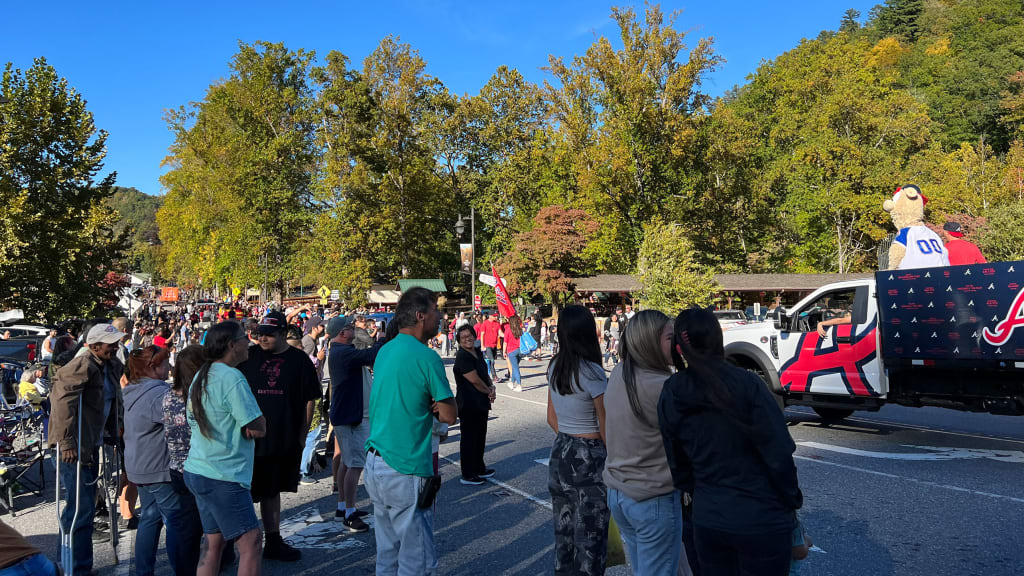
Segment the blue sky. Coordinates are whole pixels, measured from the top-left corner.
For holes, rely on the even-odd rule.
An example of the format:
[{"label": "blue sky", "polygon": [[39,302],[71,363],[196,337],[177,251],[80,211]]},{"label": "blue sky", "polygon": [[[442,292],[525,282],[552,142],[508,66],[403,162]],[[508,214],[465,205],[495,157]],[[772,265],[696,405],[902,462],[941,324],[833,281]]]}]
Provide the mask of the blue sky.
[{"label": "blue sky", "polygon": [[[440,78],[455,94],[475,94],[500,64],[519,69],[530,81],[541,82],[547,75],[540,69],[552,54],[569,59],[584,52],[598,35],[616,36],[617,30],[609,16],[612,3],[572,0],[484,2],[425,1],[333,2],[146,2],[36,2],[7,3],[0,11],[0,60],[26,69],[41,55],[85,97],[99,127],[109,132],[106,170],[117,170],[119,186],[132,186],[152,195],[160,193],[160,164],[172,139],[163,119],[164,110],[202,99],[207,86],[228,74],[227,64],[241,42],[265,40],[315,51],[320,58],[337,49],[359,65],[385,35],[395,34],[418,50],[428,63],[428,73]],[[716,50],[728,61],[705,82],[705,91],[718,95],[744,80],[763,59],[771,59],[824,29],[836,29],[846,8],[860,9],[863,21],[874,2],[858,0],[781,3],[749,0],[708,2],[689,1],[661,2],[663,11],[682,10],[676,28],[689,31],[691,47],[699,37],[713,36]],[[644,5],[633,4],[641,14]]]}]

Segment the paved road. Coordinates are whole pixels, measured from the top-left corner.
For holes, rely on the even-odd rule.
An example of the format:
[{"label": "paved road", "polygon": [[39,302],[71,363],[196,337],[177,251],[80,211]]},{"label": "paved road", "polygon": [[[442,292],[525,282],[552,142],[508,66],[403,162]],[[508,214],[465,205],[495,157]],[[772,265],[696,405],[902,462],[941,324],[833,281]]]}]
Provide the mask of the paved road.
[{"label": "paved road", "polygon": [[[804,575],[958,575],[1014,576],[1024,573],[1024,538],[1019,531],[1024,514],[1024,419],[947,411],[894,407],[875,413],[861,413],[839,424],[825,425],[810,411],[799,407],[786,410],[791,432],[798,445],[797,462],[806,504],[800,515],[819,549],[805,564]],[[441,448],[441,471],[445,481],[437,504],[436,531],[443,574],[549,574],[552,563],[551,524],[546,461],[554,435],[545,423],[546,382],[542,371],[546,363],[526,362],[523,393],[501,387],[489,424],[487,463],[499,470],[492,482],[477,488],[458,483],[458,425]],[[265,573],[272,575],[372,574],[374,563],[373,533],[349,536],[332,520],[335,503],[329,479],[322,477],[317,485],[301,486],[298,494],[284,496],[285,536],[304,550],[300,564],[265,563]],[[53,505],[19,497],[20,516],[9,521],[52,556],[57,555]],[[129,574],[131,541],[125,541],[121,566],[115,566],[109,549],[97,550],[97,567],[102,575]],[[371,507],[361,486],[361,508]],[[170,574],[165,561],[159,574]]]}]

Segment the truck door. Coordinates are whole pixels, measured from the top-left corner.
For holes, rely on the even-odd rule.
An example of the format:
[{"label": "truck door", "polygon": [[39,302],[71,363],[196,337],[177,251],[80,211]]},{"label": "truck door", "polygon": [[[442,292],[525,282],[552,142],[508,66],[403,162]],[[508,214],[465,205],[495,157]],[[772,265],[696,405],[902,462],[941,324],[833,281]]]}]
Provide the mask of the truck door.
[{"label": "truck door", "polygon": [[789,313],[789,329],[779,335],[780,381],[783,389],[791,393],[807,393],[849,396],[884,396],[879,370],[877,351],[877,310],[868,285],[860,285],[827,291],[809,303]]}]

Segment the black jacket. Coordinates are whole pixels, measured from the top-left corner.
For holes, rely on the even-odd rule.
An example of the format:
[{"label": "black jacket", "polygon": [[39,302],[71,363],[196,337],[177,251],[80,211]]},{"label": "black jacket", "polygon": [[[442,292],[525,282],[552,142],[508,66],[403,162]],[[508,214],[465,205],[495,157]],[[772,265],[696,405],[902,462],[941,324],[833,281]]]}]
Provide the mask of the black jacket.
[{"label": "black jacket", "polygon": [[702,384],[687,371],[678,372],[665,383],[659,402],[659,420],[669,465],[677,488],[693,494],[693,522],[704,527],[737,534],[775,533],[791,530],[795,524],[795,510],[803,506],[793,456],[795,445],[787,429],[784,417],[764,383],[753,373],[721,362],[716,370],[730,397],[728,405],[735,408],[729,415],[712,405],[705,397]]}]

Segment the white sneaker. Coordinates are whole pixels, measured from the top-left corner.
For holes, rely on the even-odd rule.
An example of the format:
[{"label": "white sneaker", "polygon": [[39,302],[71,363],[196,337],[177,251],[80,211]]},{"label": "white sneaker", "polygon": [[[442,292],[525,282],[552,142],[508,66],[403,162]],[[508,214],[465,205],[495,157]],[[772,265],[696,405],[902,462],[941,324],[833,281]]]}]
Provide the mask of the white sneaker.
[{"label": "white sneaker", "polygon": [[516,384],[513,389],[514,392],[522,392],[522,387],[520,386],[522,385]]},{"label": "white sneaker", "polygon": [[507,385],[510,390],[514,390],[515,388],[514,382],[510,380],[506,382]]}]

